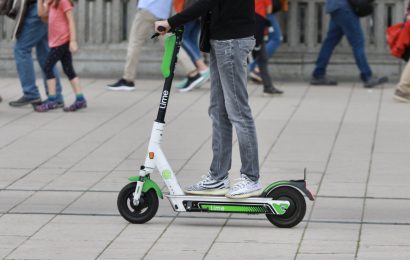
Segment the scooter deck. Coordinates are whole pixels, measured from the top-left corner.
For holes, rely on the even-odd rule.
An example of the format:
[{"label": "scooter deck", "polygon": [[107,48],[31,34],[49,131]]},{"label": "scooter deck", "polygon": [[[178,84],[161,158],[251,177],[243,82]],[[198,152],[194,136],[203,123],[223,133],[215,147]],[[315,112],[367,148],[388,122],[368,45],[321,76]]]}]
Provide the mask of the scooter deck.
[{"label": "scooter deck", "polygon": [[268,214],[283,215],[289,207],[290,203],[288,201],[274,200],[272,198],[260,197],[255,197],[240,199],[232,199],[221,196],[206,196],[184,195],[166,195],[175,211],[182,212],[208,212],[231,213],[261,214]]}]

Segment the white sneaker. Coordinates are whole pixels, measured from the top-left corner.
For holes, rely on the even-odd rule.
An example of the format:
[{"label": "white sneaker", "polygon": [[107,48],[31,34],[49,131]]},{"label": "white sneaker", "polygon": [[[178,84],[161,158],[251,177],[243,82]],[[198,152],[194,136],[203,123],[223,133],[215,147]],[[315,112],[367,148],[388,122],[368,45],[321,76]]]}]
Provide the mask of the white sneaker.
[{"label": "white sneaker", "polygon": [[225,195],[228,198],[248,198],[254,196],[258,196],[260,195],[262,191],[262,187],[259,181],[253,181],[243,174],[241,174],[241,179],[240,177],[239,182],[235,183]]},{"label": "white sneaker", "polygon": [[226,177],[222,180],[218,180],[212,177],[210,173],[209,172],[207,176],[202,176],[202,180],[197,183],[187,187],[184,191],[189,194],[202,195],[224,195],[228,192],[229,186],[229,181],[228,176]]}]

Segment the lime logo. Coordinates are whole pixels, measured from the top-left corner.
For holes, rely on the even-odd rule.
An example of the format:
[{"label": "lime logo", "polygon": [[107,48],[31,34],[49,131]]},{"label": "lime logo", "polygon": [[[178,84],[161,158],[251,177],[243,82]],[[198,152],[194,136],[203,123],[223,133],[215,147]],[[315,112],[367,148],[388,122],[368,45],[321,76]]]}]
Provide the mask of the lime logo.
[{"label": "lime logo", "polygon": [[287,204],[272,204],[273,207],[275,211],[278,215],[282,215],[286,213],[286,211],[289,207],[289,205]]},{"label": "lime logo", "polygon": [[162,173],[163,178],[166,180],[168,180],[172,178],[172,172],[169,170],[164,170]]},{"label": "lime logo", "polygon": [[204,208],[209,210],[210,211],[225,211],[225,207],[220,205],[201,205],[201,208]]},{"label": "lime logo", "polygon": [[225,207],[221,206],[211,206],[209,209],[213,211],[225,211]]}]

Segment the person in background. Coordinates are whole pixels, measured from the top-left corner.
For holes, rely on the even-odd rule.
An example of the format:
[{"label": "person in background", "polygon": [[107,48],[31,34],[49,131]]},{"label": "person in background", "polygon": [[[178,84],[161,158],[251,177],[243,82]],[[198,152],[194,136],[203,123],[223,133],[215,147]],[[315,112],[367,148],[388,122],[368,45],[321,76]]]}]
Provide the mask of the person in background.
[{"label": "person in background", "polygon": [[400,102],[410,102],[410,62],[408,62],[405,67],[401,75],[400,81],[396,87],[394,95],[394,99]]},{"label": "person in background", "polygon": [[[400,102],[410,102],[410,62],[407,62],[407,63],[401,75],[400,80],[396,87],[393,97],[396,100]],[[408,14],[407,19],[410,19],[409,17],[410,13],[410,1],[407,8],[407,12]]]},{"label": "person in background", "polygon": [[116,91],[118,90],[131,91],[135,90],[135,86],[134,81],[136,77],[137,68],[139,61],[142,48],[144,44],[145,40],[149,38],[149,34],[154,31],[153,23],[159,19],[165,19],[169,17],[171,10],[172,0],[139,0],[137,6],[138,10],[136,14],[130,31],[126,59],[122,78],[112,84],[107,85],[107,89]]},{"label": "person in background", "polygon": [[268,95],[277,94],[283,94],[283,91],[276,88],[274,86],[268,70],[268,60],[267,53],[265,47],[264,37],[268,22],[266,18],[267,14],[272,12],[272,0],[255,0],[255,17],[256,27],[255,32],[256,46],[253,52],[254,59],[258,64],[263,86],[263,93]]},{"label": "person in background", "polygon": [[[47,25],[42,22],[37,12],[37,0],[27,0],[22,2],[17,15],[13,38],[17,39],[14,49],[14,53],[16,64],[17,72],[23,91],[23,96],[16,100],[10,102],[9,105],[13,107],[19,107],[31,104],[34,106],[42,103],[38,87],[36,86],[35,71],[32,56],[32,49],[35,48],[38,62],[43,72],[44,72],[45,66],[45,62],[50,50],[48,46]],[[62,88],[59,78],[58,70],[53,67],[53,72],[56,76],[56,100],[59,108],[64,106],[63,96],[61,92]],[[46,90],[46,94],[48,94],[48,89],[45,74],[43,73],[44,85]]]},{"label": "person in background", "polygon": [[312,74],[311,85],[337,85],[337,81],[329,80],[326,76],[326,70],[332,54],[335,48],[339,43],[344,35],[346,36],[348,41],[351,46],[357,66],[360,71],[360,75],[364,88],[372,88],[385,83],[388,81],[388,77],[383,77],[379,78],[374,76],[368,63],[365,51],[365,41],[359,18],[353,11],[348,0],[326,0],[326,12],[331,15],[327,35],[322,45],[318,58],[316,62],[316,66]]},{"label": "person in background", "polygon": [[[211,13],[209,25],[210,45],[210,67],[211,81],[209,114],[212,120],[212,143],[213,157],[208,174],[201,181],[186,188],[185,191],[190,194],[205,194],[224,195],[230,198],[243,198],[260,195],[262,189],[259,179],[259,165],[258,146],[255,125],[248,99],[248,94],[246,86],[247,80],[247,58],[255,45],[254,33],[255,27],[254,0],[242,0],[239,5],[237,0],[200,0],[180,13],[164,21],[157,21],[155,25],[157,33],[159,26],[165,27],[167,31]],[[238,140],[242,166],[240,172],[242,178],[230,188],[228,174],[231,167],[232,153],[232,141],[233,127],[235,127]]]},{"label": "person in background", "polygon": [[48,97],[47,101],[35,107],[35,111],[40,112],[44,112],[58,108],[58,105],[56,93],[56,80],[53,69],[58,61],[61,61],[63,69],[68,78],[69,79],[76,97],[75,102],[68,107],[64,108],[64,111],[69,112],[73,112],[87,107],[87,103],[82,92],[82,89],[72,63],[72,52],[78,52],[78,45],[76,39],[76,34],[75,23],[73,13],[73,8],[74,4],[72,0],[51,0],[44,2],[48,0],[38,0],[38,13],[44,20],[48,20],[49,38],[49,45],[51,49],[47,58],[45,65],[45,72],[49,89]]},{"label": "person in background", "polygon": [[[185,92],[201,86],[208,80],[210,75],[208,66],[205,63],[202,57],[199,47],[199,43],[200,23],[199,19],[187,23],[184,27],[184,31],[182,45],[183,50],[188,54],[192,63],[196,66],[196,70],[188,74],[186,79],[175,85],[181,92]],[[174,0],[174,8],[177,14],[194,3],[199,0]],[[188,62],[181,58],[181,62]]]},{"label": "person in background", "polygon": [[[281,7],[276,10],[272,9],[271,13],[268,13],[266,18],[269,20],[271,26],[269,28],[268,40],[266,41],[265,46],[266,51],[268,60],[273,57],[281,43],[283,38],[282,31],[279,23],[276,16],[276,13],[281,11],[286,12],[288,11],[288,0],[272,0],[272,7],[279,6]],[[257,61],[253,61],[250,65],[250,78],[258,83],[262,83],[262,80],[258,66]]]}]

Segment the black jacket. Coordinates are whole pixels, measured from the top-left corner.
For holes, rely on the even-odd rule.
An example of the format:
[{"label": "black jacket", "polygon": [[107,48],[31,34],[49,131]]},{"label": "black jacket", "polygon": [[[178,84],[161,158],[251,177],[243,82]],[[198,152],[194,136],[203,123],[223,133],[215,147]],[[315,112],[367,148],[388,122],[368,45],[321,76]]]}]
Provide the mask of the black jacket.
[{"label": "black jacket", "polygon": [[174,28],[205,15],[209,12],[211,12],[210,30],[210,39],[221,40],[244,38],[254,35],[255,27],[255,11],[254,0],[201,0],[190,6],[180,13],[175,15],[168,19],[168,22],[172,28]]}]

